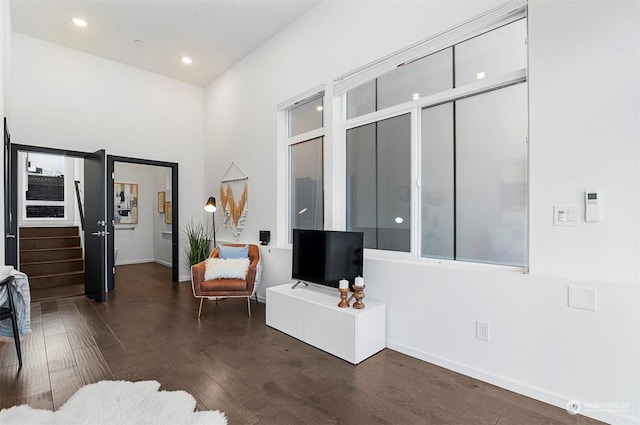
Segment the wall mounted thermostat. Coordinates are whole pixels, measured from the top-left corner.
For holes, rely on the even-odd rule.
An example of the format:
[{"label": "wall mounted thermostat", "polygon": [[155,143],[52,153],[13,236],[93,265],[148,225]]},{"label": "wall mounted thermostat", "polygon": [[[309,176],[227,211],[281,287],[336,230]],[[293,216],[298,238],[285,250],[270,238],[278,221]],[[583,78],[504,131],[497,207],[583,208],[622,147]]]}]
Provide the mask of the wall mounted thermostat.
[{"label": "wall mounted thermostat", "polygon": [[598,192],[594,191],[585,191],[585,222],[596,222],[600,221],[600,217],[599,196]]}]

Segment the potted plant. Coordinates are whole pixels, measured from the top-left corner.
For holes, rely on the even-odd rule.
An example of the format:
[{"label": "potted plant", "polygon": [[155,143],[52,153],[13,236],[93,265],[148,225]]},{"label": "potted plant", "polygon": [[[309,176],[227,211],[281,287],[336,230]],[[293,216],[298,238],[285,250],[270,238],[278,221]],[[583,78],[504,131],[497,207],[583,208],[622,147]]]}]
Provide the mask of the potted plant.
[{"label": "potted plant", "polygon": [[203,225],[200,221],[196,226],[192,222],[188,222],[185,227],[185,231],[188,241],[188,245],[186,248],[186,259],[190,267],[191,266],[205,260],[208,257],[209,253],[210,244],[213,238],[212,231]]}]

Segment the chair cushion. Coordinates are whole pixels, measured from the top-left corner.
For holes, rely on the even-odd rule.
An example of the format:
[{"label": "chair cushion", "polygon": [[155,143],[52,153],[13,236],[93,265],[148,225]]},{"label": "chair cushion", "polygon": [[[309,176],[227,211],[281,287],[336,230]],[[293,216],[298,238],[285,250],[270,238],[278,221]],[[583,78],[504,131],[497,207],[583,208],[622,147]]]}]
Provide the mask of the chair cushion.
[{"label": "chair cushion", "polygon": [[240,246],[236,246],[218,245],[219,253],[219,258],[226,259],[244,258],[248,257],[248,245]]},{"label": "chair cushion", "polygon": [[245,279],[250,263],[249,257],[243,258],[224,259],[220,258],[210,258],[205,261],[205,273],[204,278],[205,280],[226,279]]},{"label": "chair cushion", "polygon": [[[248,289],[246,280],[240,279],[218,279],[214,280],[206,280],[201,283],[201,295],[206,296],[226,296],[243,295],[242,292],[246,292]],[[248,295],[250,294],[243,294]]]}]

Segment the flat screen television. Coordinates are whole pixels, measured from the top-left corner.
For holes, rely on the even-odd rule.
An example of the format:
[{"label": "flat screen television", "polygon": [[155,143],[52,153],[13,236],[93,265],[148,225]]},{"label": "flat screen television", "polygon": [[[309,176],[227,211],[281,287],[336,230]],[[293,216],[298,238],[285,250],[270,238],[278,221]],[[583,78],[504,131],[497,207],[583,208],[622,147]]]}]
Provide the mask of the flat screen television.
[{"label": "flat screen television", "polygon": [[293,229],[293,247],[292,278],[300,281],[313,283],[338,288],[340,279],[347,279],[352,287],[356,277],[363,275],[363,232],[326,231],[322,230]]}]

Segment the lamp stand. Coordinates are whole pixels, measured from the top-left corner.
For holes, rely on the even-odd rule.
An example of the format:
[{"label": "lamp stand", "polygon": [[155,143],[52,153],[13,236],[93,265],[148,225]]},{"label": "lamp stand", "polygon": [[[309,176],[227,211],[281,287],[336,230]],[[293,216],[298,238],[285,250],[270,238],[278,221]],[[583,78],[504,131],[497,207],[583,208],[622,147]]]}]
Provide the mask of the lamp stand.
[{"label": "lamp stand", "polygon": [[215,218],[215,212],[216,211],[212,212],[213,224],[213,238],[214,248],[213,247],[214,251],[216,247],[216,235]]}]

